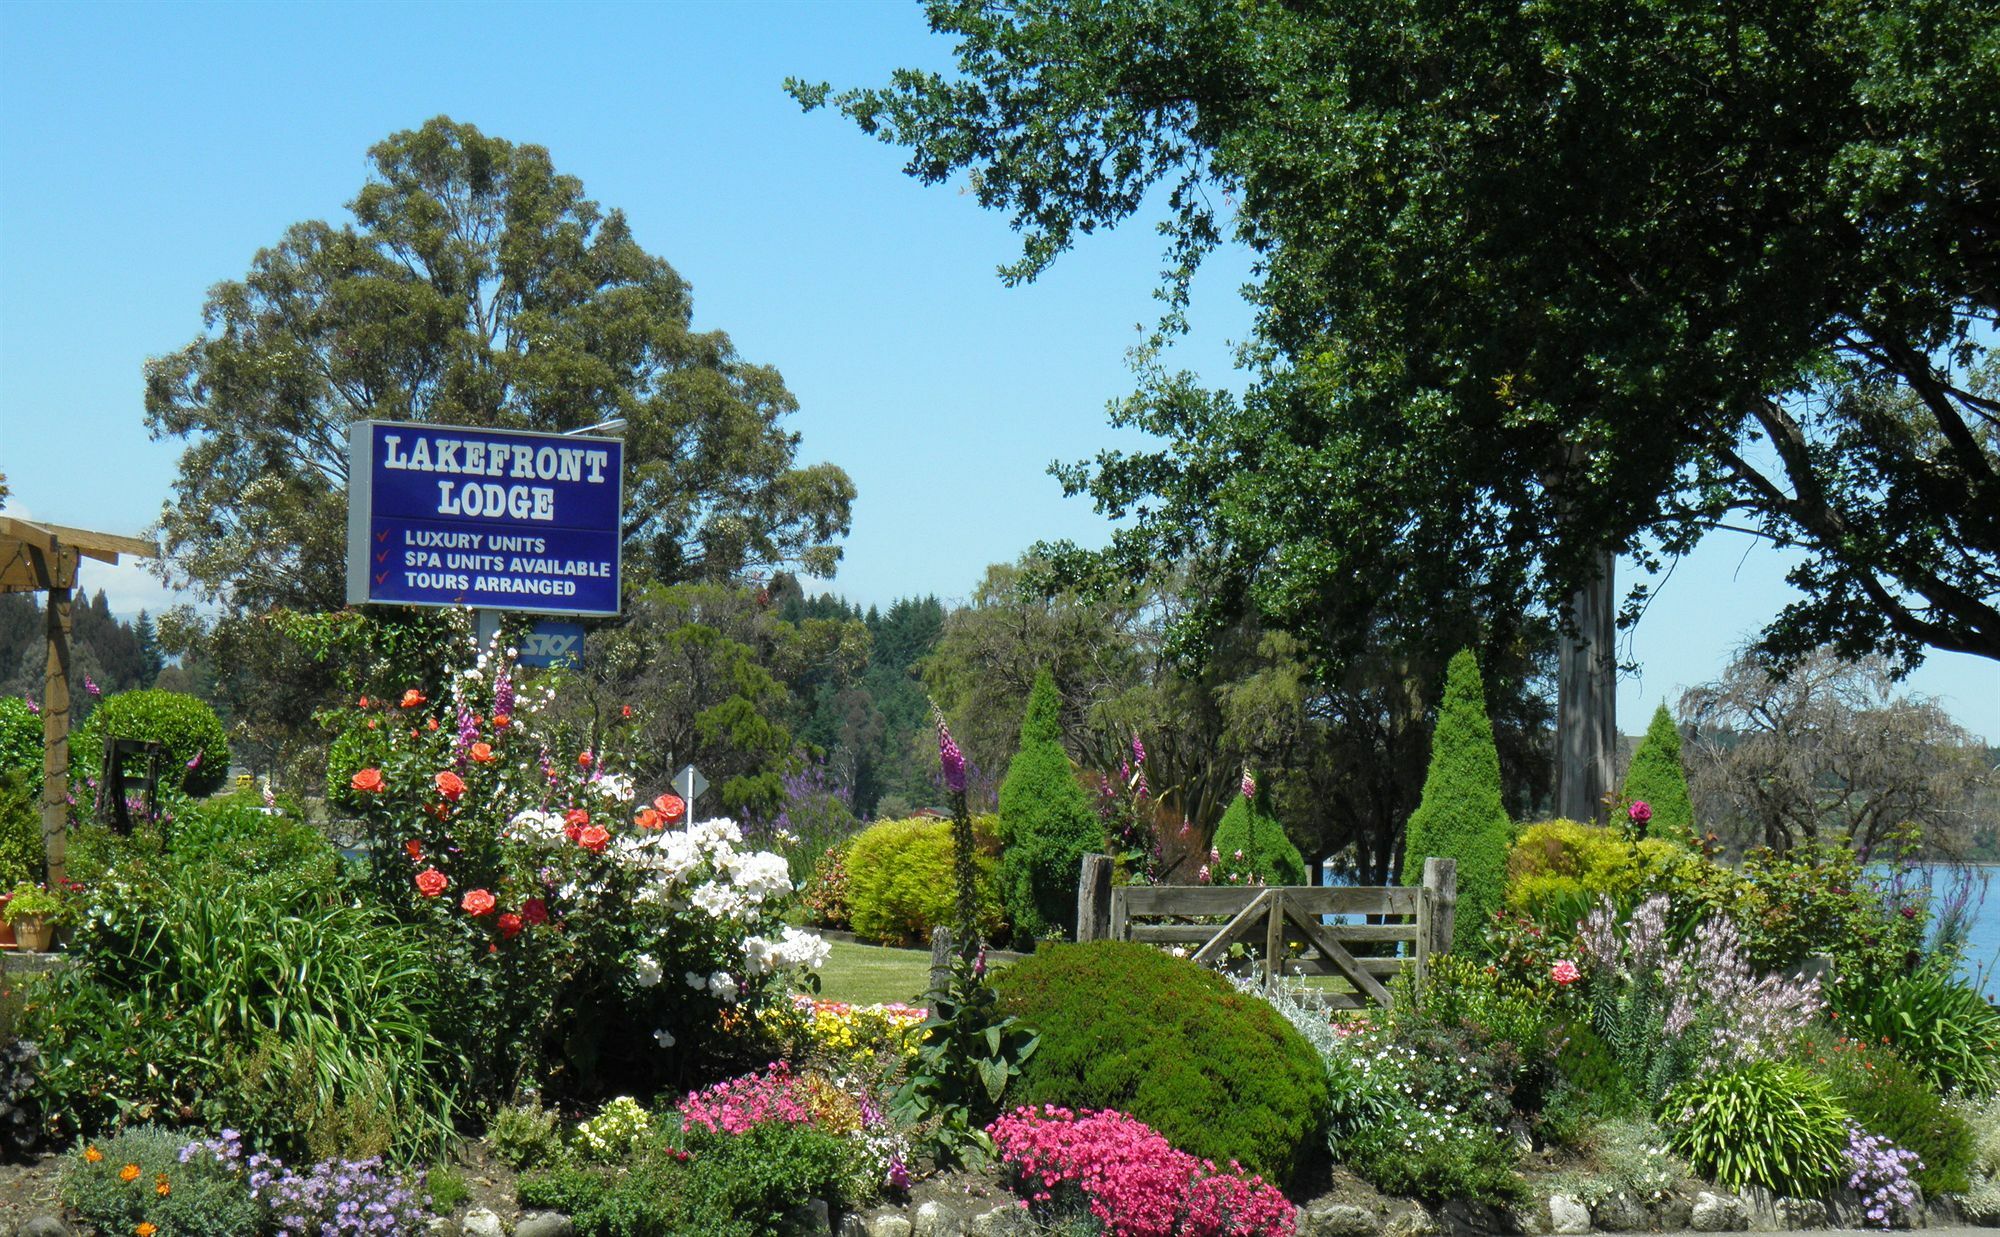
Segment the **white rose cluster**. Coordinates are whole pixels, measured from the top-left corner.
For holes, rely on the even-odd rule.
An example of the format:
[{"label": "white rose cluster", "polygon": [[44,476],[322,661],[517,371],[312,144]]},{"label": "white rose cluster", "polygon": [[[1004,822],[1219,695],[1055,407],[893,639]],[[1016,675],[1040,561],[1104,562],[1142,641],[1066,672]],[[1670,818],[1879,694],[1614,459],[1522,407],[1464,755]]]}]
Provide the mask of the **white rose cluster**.
[{"label": "white rose cluster", "polygon": [[743,942],[746,971],[753,977],[797,969],[816,970],[825,964],[830,954],[830,945],[819,935],[785,927],[777,939],[749,936]]}]

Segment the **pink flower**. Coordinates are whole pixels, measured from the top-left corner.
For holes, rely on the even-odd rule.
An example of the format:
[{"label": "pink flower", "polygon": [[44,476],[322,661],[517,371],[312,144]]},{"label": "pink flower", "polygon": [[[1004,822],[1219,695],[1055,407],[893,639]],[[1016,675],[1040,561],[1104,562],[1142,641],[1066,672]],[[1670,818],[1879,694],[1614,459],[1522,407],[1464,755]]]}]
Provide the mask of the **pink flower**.
[{"label": "pink flower", "polygon": [[1575,982],[1580,978],[1580,971],[1573,961],[1568,959],[1563,959],[1555,963],[1551,971],[1551,975],[1554,981],[1560,985],[1566,986]]},{"label": "pink flower", "polygon": [[1643,825],[1650,821],[1653,815],[1652,810],[1647,802],[1640,800],[1631,803],[1628,809],[1628,816],[1631,821],[1637,824]]},{"label": "pink flower", "polygon": [[1250,772],[1246,767],[1243,772],[1240,787],[1243,797],[1247,799],[1254,799],[1256,792],[1256,784]]},{"label": "pink flower", "polygon": [[1206,863],[1199,868],[1197,875],[1197,882],[1203,884],[1207,884],[1211,882],[1212,876],[1210,868]]}]

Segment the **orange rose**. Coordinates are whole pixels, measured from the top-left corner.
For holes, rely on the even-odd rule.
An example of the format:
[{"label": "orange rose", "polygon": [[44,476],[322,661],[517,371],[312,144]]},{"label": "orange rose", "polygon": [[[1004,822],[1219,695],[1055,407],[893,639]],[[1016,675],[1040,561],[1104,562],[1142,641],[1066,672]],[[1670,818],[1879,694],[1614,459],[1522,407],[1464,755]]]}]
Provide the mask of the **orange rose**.
[{"label": "orange rose", "polygon": [[406,841],[405,848],[412,862],[421,862],[423,858],[421,845],[418,839],[413,838]]},{"label": "orange rose", "polygon": [[490,744],[482,741],[472,744],[469,754],[472,760],[478,763],[491,763],[497,759]]},{"label": "orange rose", "polygon": [[565,823],[580,828],[589,824],[589,814],[585,809],[577,808],[572,808],[565,814]]},{"label": "orange rose", "polygon": [[365,709],[370,707],[370,702],[368,697],[364,695],[358,698],[357,707]]},{"label": "orange rose", "polygon": [[592,753],[586,750],[579,754],[577,761],[580,767],[588,768],[592,766],[594,762],[594,757]]},{"label": "orange rose", "polygon": [[461,909],[471,916],[478,917],[490,913],[495,909],[496,899],[492,893],[484,889],[473,889],[466,894],[461,903]]},{"label": "orange rose", "polygon": [[366,728],[372,731],[378,728],[378,723],[376,719],[369,719],[366,723]]},{"label": "orange rose", "polygon": [[380,769],[370,767],[357,772],[350,780],[351,789],[364,793],[379,793],[385,788],[385,782]]},{"label": "orange rose", "polygon": [[436,717],[432,717],[427,720],[425,728],[430,731],[435,731],[440,727]]},{"label": "orange rose", "polygon": [[503,713],[496,713],[491,720],[495,729],[506,729],[511,723],[511,718],[509,714]]},{"label": "orange rose", "polygon": [[654,799],[654,807],[669,821],[677,821],[685,815],[686,805],[678,795],[670,793],[664,793]]},{"label": "orange rose", "polygon": [[580,831],[578,839],[579,844],[593,853],[601,853],[608,843],[610,835],[602,826],[593,825]]},{"label": "orange rose", "polygon": [[434,779],[437,790],[448,801],[455,802],[463,796],[466,790],[466,784],[459,775],[451,771],[444,771],[437,774]]},{"label": "orange rose", "polygon": [[660,812],[653,808],[649,807],[641,810],[635,817],[635,824],[646,830],[658,830],[664,825],[665,819]]},{"label": "orange rose", "polygon": [[449,884],[448,879],[444,874],[433,867],[418,873],[414,879],[418,891],[426,898],[434,898],[442,894]]},{"label": "orange rose", "polygon": [[427,702],[427,697],[420,691],[414,688],[406,691],[401,699],[400,706],[404,709],[411,709],[419,707]]}]

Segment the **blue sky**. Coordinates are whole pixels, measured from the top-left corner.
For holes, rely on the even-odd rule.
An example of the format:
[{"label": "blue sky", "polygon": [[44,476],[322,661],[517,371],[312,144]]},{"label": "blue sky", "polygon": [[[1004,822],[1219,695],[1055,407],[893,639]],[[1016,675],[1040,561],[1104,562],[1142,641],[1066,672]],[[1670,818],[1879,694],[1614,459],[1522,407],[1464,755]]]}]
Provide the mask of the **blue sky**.
[{"label": "blue sky", "polygon": [[[244,274],[254,253],[302,218],[336,219],[365,178],[368,145],[441,113],[514,141],[539,143],[600,202],[625,209],[643,246],[671,261],[694,286],[697,327],[727,330],[745,357],[779,367],[801,404],[802,457],[839,462],[860,494],[835,591],[868,604],[915,592],[964,598],[987,562],[1010,559],[1039,537],[1102,541],[1105,526],[1082,501],[1064,500],[1045,468],[1113,443],[1103,406],[1131,385],[1123,356],[1157,315],[1158,238],[1141,225],[1093,238],[1032,287],[1006,289],[993,269],[1016,254],[1016,237],[956,186],[927,188],[900,174],[901,157],[828,114],[803,115],[779,87],[786,74],[871,85],[899,65],[948,66],[950,46],[928,33],[914,0],[821,4],[49,5],[17,2],[0,8],[0,451],[17,513],[112,531],[139,532],[168,500],[178,444],[149,442],[142,420],[141,362],[195,336],[207,287]],[[1682,564],[1624,650],[1641,674],[1621,685],[1620,726],[1638,730],[1655,703],[1713,675],[1788,595],[1777,554],[1727,537]],[[1197,284],[1193,333],[1175,359],[1219,385],[1230,382],[1231,345],[1248,329],[1243,255],[1224,254]],[[1977,732],[2000,739],[2000,665],[1939,655],[1913,681]],[[86,587],[106,587],[121,613],[171,603],[161,586],[138,569],[86,569]]]}]

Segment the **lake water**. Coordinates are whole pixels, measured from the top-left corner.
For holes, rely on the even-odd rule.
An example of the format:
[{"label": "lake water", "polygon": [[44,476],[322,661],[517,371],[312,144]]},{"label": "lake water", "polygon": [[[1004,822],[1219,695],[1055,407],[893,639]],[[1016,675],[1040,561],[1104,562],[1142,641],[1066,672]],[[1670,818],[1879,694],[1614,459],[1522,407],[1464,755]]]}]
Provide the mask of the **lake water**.
[{"label": "lake water", "polygon": [[1932,888],[1936,890],[1952,882],[1969,879],[1973,882],[1967,907],[1972,917],[1960,969],[1970,978],[1976,979],[1989,999],[2000,999],[2000,878],[2000,869],[1992,865],[1975,865],[1957,872],[1946,868],[1932,869]]}]

